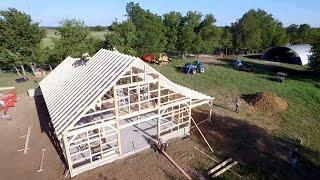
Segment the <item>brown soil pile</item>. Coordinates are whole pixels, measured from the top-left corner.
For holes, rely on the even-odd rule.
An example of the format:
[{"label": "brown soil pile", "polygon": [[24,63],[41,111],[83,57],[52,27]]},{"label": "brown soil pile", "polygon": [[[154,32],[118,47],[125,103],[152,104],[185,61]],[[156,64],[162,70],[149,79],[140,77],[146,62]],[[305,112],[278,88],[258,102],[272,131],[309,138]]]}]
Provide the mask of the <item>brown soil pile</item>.
[{"label": "brown soil pile", "polygon": [[288,108],[288,104],[285,100],[278,96],[274,94],[267,92],[259,92],[255,94],[254,94],[250,100],[249,98],[249,103],[255,107],[256,107],[268,113],[272,113],[272,114],[284,111]]}]

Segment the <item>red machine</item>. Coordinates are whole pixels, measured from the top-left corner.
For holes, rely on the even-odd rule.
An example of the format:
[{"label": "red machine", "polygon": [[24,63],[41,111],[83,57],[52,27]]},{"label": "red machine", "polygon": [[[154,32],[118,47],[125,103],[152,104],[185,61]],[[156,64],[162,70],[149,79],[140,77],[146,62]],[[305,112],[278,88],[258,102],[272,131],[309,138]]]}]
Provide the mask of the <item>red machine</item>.
[{"label": "red machine", "polygon": [[140,58],[144,61],[150,63],[154,63],[156,59],[154,55],[152,54],[148,54]]},{"label": "red machine", "polygon": [[17,97],[16,93],[15,91],[11,91],[7,93],[2,96],[0,96],[0,110],[2,110],[6,116],[6,113],[10,107],[14,107],[16,105]]}]

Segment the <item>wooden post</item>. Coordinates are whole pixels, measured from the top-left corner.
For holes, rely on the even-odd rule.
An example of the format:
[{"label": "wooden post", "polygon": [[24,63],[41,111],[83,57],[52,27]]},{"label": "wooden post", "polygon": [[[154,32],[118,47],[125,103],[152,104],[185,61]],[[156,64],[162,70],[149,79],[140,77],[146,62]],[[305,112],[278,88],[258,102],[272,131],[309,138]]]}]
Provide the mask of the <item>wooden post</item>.
[{"label": "wooden post", "polygon": [[139,113],[141,108],[140,95],[140,87],[141,89],[140,84],[138,84],[138,111]]},{"label": "wooden post", "polygon": [[115,106],[115,114],[116,122],[115,126],[116,124],[117,137],[118,143],[119,155],[121,155],[121,143],[120,132],[120,128],[118,127],[120,127],[119,123],[120,125],[119,112],[119,104],[116,86],[114,86],[113,89],[114,100]]},{"label": "wooden post", "polygon": [[67,137],[66,135],[63,135],[63,139],[65,150],[66,157],[68,162],[68,166],[71,176],[73,172],[72,162],[70,152],[70,146],[68,142]]},{"label": "wooden post", "polygon": [[158,112],[157,128],[157,136],[159,139],[161,135],[160,134],[161,117],[161,109],[160,111],[161,103],[161,91],[160,80],[158,76],[157,86],[158,94],[157,104]]}]

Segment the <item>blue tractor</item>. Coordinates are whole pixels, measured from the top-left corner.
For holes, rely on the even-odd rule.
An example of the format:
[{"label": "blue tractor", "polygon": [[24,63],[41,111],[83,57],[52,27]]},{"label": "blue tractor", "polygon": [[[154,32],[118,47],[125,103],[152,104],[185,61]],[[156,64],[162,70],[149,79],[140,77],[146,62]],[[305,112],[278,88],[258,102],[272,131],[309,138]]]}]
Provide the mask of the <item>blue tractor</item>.
[{"label": "blue tractor", "polygon": [[185,64],[183,71],[184,69],[184,73],[189,74],[194,74],[198,72],[199,73],[204,73],[205,71],[205,67],[203,62],[201,61],[194,61],[193,63],[189,63]]}]

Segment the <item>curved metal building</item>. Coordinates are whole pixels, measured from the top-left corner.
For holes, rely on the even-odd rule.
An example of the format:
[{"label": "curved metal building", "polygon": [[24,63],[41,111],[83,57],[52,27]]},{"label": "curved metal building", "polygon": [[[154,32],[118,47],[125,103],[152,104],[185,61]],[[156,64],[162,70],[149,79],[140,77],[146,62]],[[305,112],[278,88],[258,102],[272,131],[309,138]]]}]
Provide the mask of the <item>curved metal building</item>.
[{"label": "curved metal building", "polygon": [[305,65],[309,63],[309,57],[312,55],[311,50],[312,46],[308,44],[299,44],[295,45],[288,45],[280,47],[274,47],[269,49],[265,51],[261,57],[261,59],[266,60],[270,60],[288,63]]}]

